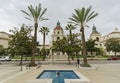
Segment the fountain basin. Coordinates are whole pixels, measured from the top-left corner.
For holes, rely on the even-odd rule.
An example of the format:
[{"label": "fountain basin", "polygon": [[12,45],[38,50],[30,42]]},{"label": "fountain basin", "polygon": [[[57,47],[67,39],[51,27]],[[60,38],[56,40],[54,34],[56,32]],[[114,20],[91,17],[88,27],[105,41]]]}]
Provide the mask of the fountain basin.
[{"label": "fountain basin", "polygon": [[[34,82],[27,82],[30,83],[90,83],[90,79],[89,81],[87,78],[77,71],[76,70],[44,70],[39,74],[41,75],[38,75],[36,80],[31,80]],[[63,77],[64,77],[65,78],[60,78],[57,74],[58,71],[60,72],[59,75]],[[73,73],[74,75],[69,74],[68,71]],[[65,73],[68,73],[68,76],[66,76],[67,74]],[[66,74],[63,76],[62,75],[62,74]],[[51,75],[50,73],[51,71],[52,73]],[[53,77],[50,76],[52,75]],[[72,75],[72,79],[71,77]],[[56,78],[53,78],[54,77]],[[45,82],[42,82],[43,81]]]}]

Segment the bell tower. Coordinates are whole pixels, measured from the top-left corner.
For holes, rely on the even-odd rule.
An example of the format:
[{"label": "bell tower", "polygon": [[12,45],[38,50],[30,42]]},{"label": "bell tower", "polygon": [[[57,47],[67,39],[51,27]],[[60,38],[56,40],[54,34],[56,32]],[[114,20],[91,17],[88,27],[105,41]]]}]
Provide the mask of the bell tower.
[{"label": "bell tower", "polygon": [[65,37],[63,29],[60,25],[60,22],[58,20],[56,27],[54,29],[52,36],[52,41],[54,41],[58,40],[63,39],[64,35]]},{"label": "bell tower", "polygon": [[101,36],[100,32],[99,34],[98,31],[96,29],[95,25],[93,25],[92,32],[90,35],[90,39],[92,39],[98,41],[100,40]]},{"label": "bell tower", "polygon": [[97,47],[101,47],[100,40],[101,42],[101,34],[99,33],[98,32],[96,29],[95,25],[93,25],[92,32],[90,35],[89,39],[96,40],[95,44],[96,43],[95,47],[96,46]]},{"label": "bell tower", "polygon": [[[56,24],[56,26],[53,31],[52,36],[51,47],[53,42],[54,41],[55,41],[63,39],[65,37],[63,28],[61,26],[59,20]],[[62,53],[61,51],[57,52],[54,52],[50,51],[50,55],[53,55],[51,56],[52,62],[53,64],[54,62],[53,58],[54,59],[66,59],[67,61],[68,56],[67,55]]]}]

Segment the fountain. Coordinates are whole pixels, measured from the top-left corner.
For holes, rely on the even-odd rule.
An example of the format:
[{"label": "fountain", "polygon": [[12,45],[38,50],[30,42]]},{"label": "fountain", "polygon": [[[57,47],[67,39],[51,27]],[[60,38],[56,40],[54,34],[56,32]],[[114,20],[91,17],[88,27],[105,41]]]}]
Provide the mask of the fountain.
[{"label": "fountain", "polygon": [[58,70],[56,73],[57,76],[60,76],[60,72]]}]

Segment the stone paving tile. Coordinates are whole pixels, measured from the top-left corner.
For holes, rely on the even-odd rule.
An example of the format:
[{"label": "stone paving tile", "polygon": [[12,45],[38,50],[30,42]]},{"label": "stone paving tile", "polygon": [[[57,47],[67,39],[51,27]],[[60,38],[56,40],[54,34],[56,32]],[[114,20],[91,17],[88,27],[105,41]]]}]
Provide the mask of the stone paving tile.
[{"label": "stone paving tile", "polygon": [[[108,62],[110,63],[99,64],[99,63],[92,64],[94,63],[90,64],[94,67],[97,67],[94,69],[88,69],[76,68],[75,64],[62,64],[64,63],[60,64],[59,63],[57,64],[53,64],[53,65],[49,63],[50,64],[45,63],[47,64],[42,64],[41,68],[36,69],[36,67],[30,68],[32,69],[27,70],[24,68],[23,72],[18,72],[14,73],[17,75],[13,75],[13,78],[11,74],[11,78],[9,79],[7,78],[10,78],[6,76],[6,81],[2,82],[5,83],[25,83],[28,81],[26,80],[31,80],[36,78],[40,73],[42,70],[47,69],[71,69],[76,70],[83,74],[85,76],[90,80],[91,80],[92,83],[120,83],[120,63],[112,63]],[[13,70],[15,69],[16,71],[16,67],[14,66],[13,66]],[[9,68],[8,66],[8,70],[9,72]],[[11,66],[10,69],[12,69]],[[1,69],[0,72],[2,72]],[[19,69],[18,66],[17,68]],[[4,68],[6,68],[5,66]]]}]

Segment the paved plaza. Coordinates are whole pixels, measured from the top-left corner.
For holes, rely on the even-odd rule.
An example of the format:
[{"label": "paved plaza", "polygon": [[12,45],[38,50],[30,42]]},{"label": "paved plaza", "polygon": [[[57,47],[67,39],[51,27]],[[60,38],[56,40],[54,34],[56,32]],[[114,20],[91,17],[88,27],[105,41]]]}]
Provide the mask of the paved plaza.
[{"label": "paved plaza", "polygon": [[36,78],[40,73],[40,71],[44,70],[44,69],[48,70],[49,69],[71,69],[76,70],[78,71],[86,77],[92,82],[90,83],[120,83],[120,61],[92,61],[88,62],[92,65],[93,68],[76,68],[76,66],[75,62],[71,62],[71,64],[66,63],[68,62],[62,61],[56,61],[55,64],[51,64],[50,62],[42,62],[42,64],[41,68],[36,69],[36,67],[33,67],[29,69],[26,69],[25,65],[23,68],[23,69],[22,73],[20,70],[20,66],[15,65],[11,64],[0,64],[0,83],[27,83],[27,80],[31,80]]}]

